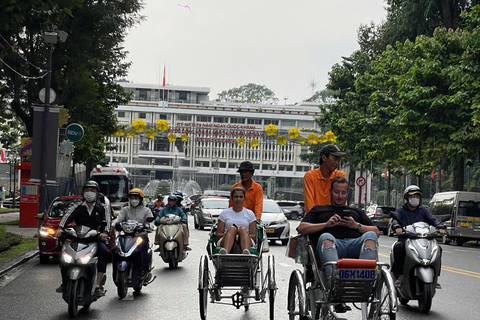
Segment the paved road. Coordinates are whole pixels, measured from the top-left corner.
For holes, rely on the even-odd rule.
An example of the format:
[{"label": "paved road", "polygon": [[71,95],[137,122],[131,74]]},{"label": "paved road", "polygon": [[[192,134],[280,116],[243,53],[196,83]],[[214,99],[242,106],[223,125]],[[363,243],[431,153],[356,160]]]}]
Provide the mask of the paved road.
[{"label": "paved road", "polygon": [[[120,301],[116,295],[116,289],[110,277],[107,281],[107,295],[95,303],[87,310],[81,310],[77,319],[113,319],[118,320],[129,319],[182,319],[186,320],[199,319],[197,283],[200,256],[204,255],[208,232],[193,229],[193,218],[190,222],[192,252],[177,270],[169,270],[167,265],[156,255],[154,260],[156,280],[142,291],[140,295],[133,295],[130,290],[126,299]],[[480,246],[468,245],[462,247],[444,246],[444,262],[441,280],[443,287],[434,298],[432,310],[428,316],[418,313],[416,302],[410,303],[411,307],[401,306],[397,318],[401,320],[432,319],[446,320],[459,319],[478,319],[478,292],[480,284]],[[55,291],[60,281],[59,265],[53,261],[47,265],[40,265],[36,259],[0,279],[0,312],[2,319],[68,319],[67,305]],[[301,266],[295,265],[293,260],[285,257],[285,247],[279,244],[269,246],[276,260],[276,277],[278,288],[275,305],[276,319],[287,320],[286,303],[289,277],[292,270]],[[252,320],[257,319],[268,319],[268,303],[251,306],[247,313],[243,309],[237,310],[231,305],[208,304],[208,319]],[[382,261],[388,261],[388,253],[394,239],[381,235],[380,242],[380,257]],[[354,311],[343,315],[344,319],[360,319],[360,312]],[[293,230],[299,222],[291,222]],[[110,264],[107,273],[111,274]]]}]

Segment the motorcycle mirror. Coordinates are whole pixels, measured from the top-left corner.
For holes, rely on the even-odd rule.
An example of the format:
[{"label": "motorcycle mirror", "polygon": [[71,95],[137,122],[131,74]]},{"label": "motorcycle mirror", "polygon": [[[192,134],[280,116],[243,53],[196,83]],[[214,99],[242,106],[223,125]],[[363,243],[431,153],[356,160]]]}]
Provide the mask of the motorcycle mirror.
[{"label": "motorcycle mirror", "polygon": [[391,211],[390,213],[390,217],[396,220],[402,225],[403,225],[403,223],[401,219],[400,214],[395,211]]}]

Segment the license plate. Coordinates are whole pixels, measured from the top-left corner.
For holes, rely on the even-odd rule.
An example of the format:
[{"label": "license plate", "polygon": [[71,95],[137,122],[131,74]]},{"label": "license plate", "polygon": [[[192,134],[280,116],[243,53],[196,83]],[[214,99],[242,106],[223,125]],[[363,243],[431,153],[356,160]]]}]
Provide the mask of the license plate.
[{"label": "license plate", "polygon": [[384,221],[390,221],[390,218],[383,218]]},{"label": "license plate", "polygon": [[268,233],[274,233],[275,231],[275,229],[266,229],[265,232]]},{"label": "license plate", "polygon": [[459,226],[464,227],[469,227],[469,223],[467,222],[461,222],[461,225]]},{"label": "license plate", "polygon": [[374,269],[341,269],[337,270],[337,279],[346,280],[374,280],[376,277],[376,270]]}]

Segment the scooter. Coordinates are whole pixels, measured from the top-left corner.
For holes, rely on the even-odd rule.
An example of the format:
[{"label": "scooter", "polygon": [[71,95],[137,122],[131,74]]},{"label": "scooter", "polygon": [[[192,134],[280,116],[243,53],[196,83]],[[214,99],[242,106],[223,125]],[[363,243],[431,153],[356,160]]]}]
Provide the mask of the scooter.
[{"label": "scooter", "polygon": [[175,269],[178,265],[178,263],[184,260],[189,255],[184,250],[184,243],[183,239],[184,235],[183,228],[183,223],[180,216],[173,215],[172,213],[160,218],[159,224],[157,221],[155,223],[158,227],[156,232],[155,243],[159,245],[160,255],[165,263],[168,263],[170,269]]},{"label": "scooter", "polygon": [[[145,225],[135,220],[130,220],[118,224],[114,227],[119,232],[116,237],[115,242],[113,258],[113,274],[114,282],[117,287],[117,294],[121,300],[126,296],[129,287],[133,287],[135,292],[140,292],[143,286],[146,286],[155,280],[156,276],[152,278],[151,270],[153,269],[152,264],[152,250],[150,245],[147,250],[148,272],[145,272],[142,267],[142,254],[143,246],[148,245],[148,233],[152,231],[147,229]],[[154,218],[149,216],[146,222],[152,222]]]},{"label": "scooter", "polygon": [[[76,226],[76,227],[64,229],[63,235],[66,239],[62,248],[61,259],[60,265],[63,277],[62,294],[63,300],[68,303],[68,311],[70,318],[74,318],[77,314],[79,305],[88,308],[92,302],[96,301],[99,297],[95,293],[95,286],[97,279],[97,265],[98,259],[96,256],[98,244],[99,231],[85,226]],[[104,274],[101,284],[104,285],[107,277]]]},{"label": "scooter", "polygon": [[[405,241],[406,256],[403,268],[403,281],[401,286],[397,290],[400,303],[406,305],[411,300],[418,300],[419,310],[423,313],[428,313],[431,307],[433,298],[436,292],[436,285],[441,269],[441,260],[442,250],[435,238],[439,236],[438,230],[434,227],[425,222],[417,222],[403,228],[403,233],[407,238]],[[393,245],[390,254],[390,259],[392,266],[394,261],[393,250]],[[392,213],[391,216],[401,223],[397,213]]]}]

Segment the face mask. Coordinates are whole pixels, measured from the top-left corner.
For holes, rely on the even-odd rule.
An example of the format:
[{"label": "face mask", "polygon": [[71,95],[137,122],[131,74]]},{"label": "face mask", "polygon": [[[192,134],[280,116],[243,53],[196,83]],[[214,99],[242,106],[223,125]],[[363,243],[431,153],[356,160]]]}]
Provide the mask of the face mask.
[{"label": "face mask", "polygon": [[412,207],[416,207],[419,206],[420,202],[420,199],[418,198],[409,198],[408,203],[409,201],[409,203]]},{"label": "face mask", "polygon": [[86,201],[92,203],[90,202],[94,202],[96,198],[96,194],[95,192],[87,191],[83,193],[83,195]]},{"label": "face mask", "polygon": [[130,201],[130,205],[134,207],[138,206],[140,202],[139,200],[133,199],[131,200]]}]

